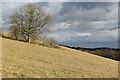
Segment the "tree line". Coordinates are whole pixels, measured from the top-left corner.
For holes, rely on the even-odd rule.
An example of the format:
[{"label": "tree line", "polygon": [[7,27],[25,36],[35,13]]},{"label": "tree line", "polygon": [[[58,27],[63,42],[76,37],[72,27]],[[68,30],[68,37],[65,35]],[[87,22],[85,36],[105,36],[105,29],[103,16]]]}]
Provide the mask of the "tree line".
[{"label": "tree line", "polygon": [[115,60],[120,61],[120,49],[118,48],[109,48],[105,47],[101,48],[103,47],[99,48],[85,48],[79,47],[75,47],[65,46],[73,49],[84,51],[95,55],[96,55],[100,56],[111,59]]}]

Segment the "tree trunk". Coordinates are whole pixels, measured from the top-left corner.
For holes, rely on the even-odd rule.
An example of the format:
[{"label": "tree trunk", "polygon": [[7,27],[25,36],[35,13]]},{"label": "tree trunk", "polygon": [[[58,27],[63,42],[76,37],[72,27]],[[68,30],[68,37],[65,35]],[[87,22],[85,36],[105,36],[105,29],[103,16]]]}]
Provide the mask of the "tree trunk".
[{"label": "tree trunk", "polygon": [[18,39],[18,37],[15,33],[15,37],[17,41]]},{"label": "tree trunk", "polygon": [[31,41],[29,36],[28,41],[29,44]]},{"label": "tree trunk", "polygon": [[30,43],[31,39],[30,40],[30,35],[28,35],[28,43]]}]

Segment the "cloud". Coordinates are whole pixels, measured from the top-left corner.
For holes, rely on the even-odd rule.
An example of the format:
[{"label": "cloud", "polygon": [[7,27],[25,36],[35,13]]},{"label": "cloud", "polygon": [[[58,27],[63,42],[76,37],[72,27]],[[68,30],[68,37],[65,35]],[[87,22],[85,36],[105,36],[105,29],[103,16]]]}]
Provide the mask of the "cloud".
[{"label": "cloud", "polygon": [[98,0],[100,1],[96,0],[73,0],[75,1],[71,0],[2,0],[2,2],[118,2],[120,0]]},{"label": "cloud", "polygon": [[75,35],[80,37],[91,36],[91,33],[77,33],[79,32],[75,33]]},{"label": "cloud", "polygon": [[62,23],[58,23],[51,25],[52,27],[52,31],[63,30],[70,28],[70,24],[66,24],[68,23],[60,22]]},{"label": "cloud", "polygon": [[0,25],[2,22],[2,3],[0,3]]},{"label": "cloud", "polygon": [[58,14],[62,7],[62,3],[58,2],[60,3],[56,3],[53,2],[49,3],[48,4],[48,8],[46,8],[48,12],[49,12],[54,16],[56,14]]},{"label": "cloud", "polygon": [[102,42],[115,41],[117,42],[118,40],[118,29],[114,29],[116,30],[106,30],[102,31],[94,32],[95,35],[91,37],[91,41],[94,42]]},{"label": "cloud", "polygon": [[[60,20],[64,20],[65,21],[69,19],[70,20],[75,21],[73,20],[86,21],[105,21],[113,19],[116,19],[118,17],[116,12],[117,10],[117,6],[114,6],[114,9],[113,6],[111,10],[108,9],[110,8],[105,9],[107,8],[99,7],[95,7],[91,9],[87,10],[83,8],[79,7],[81,6],[75,8],[74,6],[72,7],[70,5],[68,6],[67,7],[72,8],[70,9],[67,10],[66,8],[66,10],[63,14],[63,11],[61,17],[60,15]],[[64,8],[65,7],[67,6],[64,4]]]},{"label": "cloud", "polygon": [[17,2],[3,2],[2,5],[2,9],[3,19],[8,19],[10,15],[11,15],[16,11],[20,8],[19,7],[27,3],[23,2],[19,2],[21,3]]}]

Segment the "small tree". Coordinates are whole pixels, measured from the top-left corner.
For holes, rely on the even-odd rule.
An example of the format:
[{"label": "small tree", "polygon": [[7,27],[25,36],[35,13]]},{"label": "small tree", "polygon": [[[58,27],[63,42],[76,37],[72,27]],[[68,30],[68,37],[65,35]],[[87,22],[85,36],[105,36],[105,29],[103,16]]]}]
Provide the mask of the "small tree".
[{"label": "small tree", "polygon": [[48,39],[48,43],[51,45],[58,43],[57,42],[57,40],[53,37],[49,37]]},{"label": "small tree", "polygon": [[10,27],[12,35],[14,36],[16,40],[18,40],[20,35],[20,27],[15,25],[14,25]]},{"label": "small tree", "polygon": [[41,38],[41,42],[42,41],[51,45],[54,44],[58,43],[57,42],[57,40],[53,37],[42,36]]},{"label": "small tree", "polygon": [[31,39],[34,38],[38,39],[40,34],[42,30],[42,28],[44,28],[51,20],[51,18],[48,13],[47,15],[46,12],[40,7],[35,4],[30,3],[21,7],[20,8],[18,11],[11,16],[10,17],[10,22],[15,25],[20,26],[22,36],[23,34],[26,39],[27,37],[27,40],[30,44]]}]

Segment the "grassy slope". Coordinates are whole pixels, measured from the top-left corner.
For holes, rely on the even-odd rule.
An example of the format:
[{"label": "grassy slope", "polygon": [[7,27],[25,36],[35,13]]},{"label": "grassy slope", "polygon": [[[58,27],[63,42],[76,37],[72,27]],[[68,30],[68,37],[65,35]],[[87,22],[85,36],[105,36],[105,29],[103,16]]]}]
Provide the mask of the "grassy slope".
[{"label": "grassy slope", "polygon": [[3,42],[2,47],[3,45],[3,75],[1,76],[5,77],[16,78],[14,77],[19,77],[36,78],[34,77],[41,78],[48,78],[46,77],[52,78],[61,77],[65,78],[69,78],[74,77],[72,78],[78,77],[83,78],[81,77],[91,78],[95,77],[96,78],[104,77],[106,78],[117,77],[118,63],[117,61],[112,60],[101,57],[84,52],[70,49],[65,47],[62,47],[62,49],[55,49],[37,45],[38,44],[30,44],[22,42],[6,39],[3,38],[2,40]]}]

